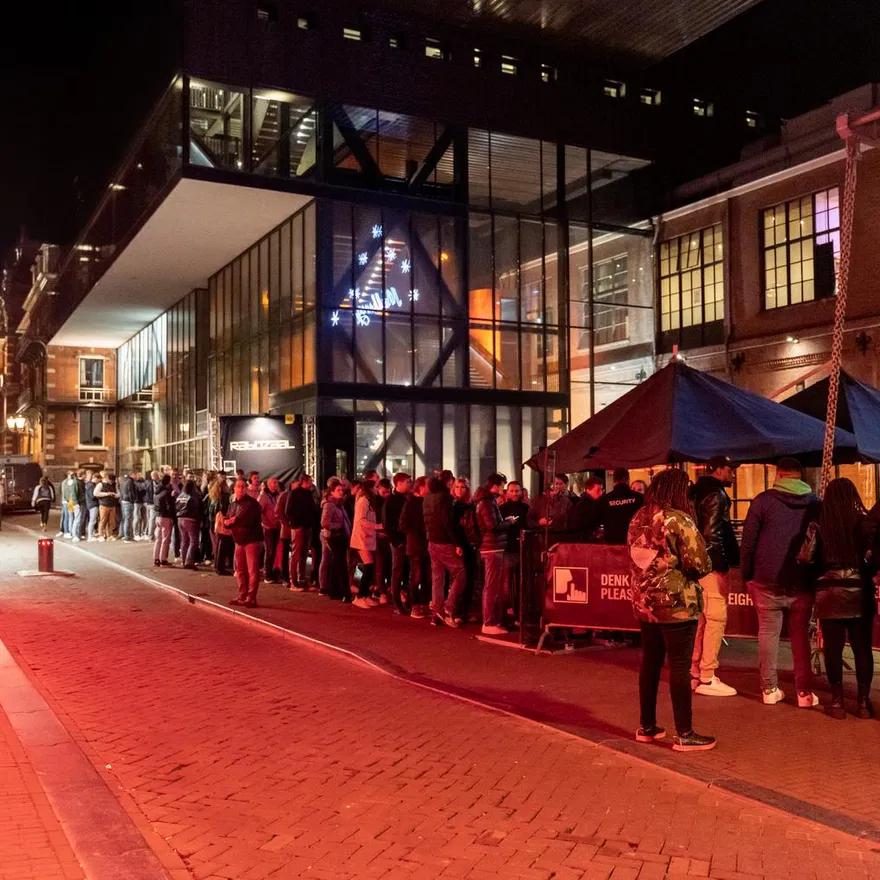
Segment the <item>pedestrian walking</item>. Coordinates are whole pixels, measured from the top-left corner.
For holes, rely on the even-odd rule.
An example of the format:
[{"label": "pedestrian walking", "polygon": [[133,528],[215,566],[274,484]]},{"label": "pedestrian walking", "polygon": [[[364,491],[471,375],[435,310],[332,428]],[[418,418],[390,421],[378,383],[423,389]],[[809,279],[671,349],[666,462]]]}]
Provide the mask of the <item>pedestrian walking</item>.
[{"label": "pedestrian walking", "polygon": [[734,470],[730,458],[723,456],[711,459],[707,466],[707,473],[698,479],[692,491],[692,498],[697,526],[703,536],[712,565],[712,571],[701,579],[703,594],[703,608],[698,624],[691,667],[692,686],[697,694],[707,696],[734,696],[738,692],[716,675],[727,619],[729,583],[729,570],[739,564],[739,548],[730,518],[731,501],[726,491],[733,483]]},{"label": "pedestrian walking", "polygon": [[31,502],[33,507],[39,512],[41,525],[41,531],[46,531],[50,509],[55,500],[56,496],[54,486],[46,476],[42,476],[34,490]]},{"label": "pedestrian walking", "polygon": [[775,483],[772,488],[757,495],[751,503],[743,528],[741,551],[741,571],[758,616],[758,644],[760,677],[763,703],[771,706],[784,700],[785,695],[778,685],[777,658],[783,619],[787,614],[798,706],[806,709],[818,705],[818,697],[813,693],[809,631],[814,601],[807,570],[796,562],[809,523],[818,518],[819,502],[811,487],[802,480],[802,467],[796,458],[784,457],[778,461]]},{"label": "pedestrian walking", "polygon": [[646,494],[644,506],[635,514],[629,528],[628,543],[632,566],[633,609],[640,625],[642,649],[639,683],[640,701],[640,725],[636,733],[637,742],[651,742],[665,737],[665,729],[657,724],[656,703],[661,671],[667,656],[669,661],[669,685],[676,731],[673,741],[673,750],[686,752],[713,749],[716,744],[716,738],[695,733],[692,723],[692,694],[689,671],[698,619],[702,608],[700,579],[712,569],[703,539],[689,513],[688,478],[684,471],[670,467],[654,477]]}]

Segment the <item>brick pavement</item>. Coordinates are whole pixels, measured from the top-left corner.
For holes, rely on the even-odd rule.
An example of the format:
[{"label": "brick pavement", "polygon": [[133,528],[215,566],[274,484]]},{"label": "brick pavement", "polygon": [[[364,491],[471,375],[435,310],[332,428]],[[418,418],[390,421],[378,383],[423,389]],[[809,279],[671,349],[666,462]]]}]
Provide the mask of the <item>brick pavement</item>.
[{"label": "brick pavement", "polygon": [[25,751],[15,734],[5,713],[0,709],[0,880],[80,880],[85,876],[76,858]]},{"label": "brick pavement", "polygon": [[[489,646],[473,639],[473,629],[437,631],[426,623],[392,616],[389,607],[365,611],[327,601],[312,594],[292,594],[278,587],[264,585],[257,617],[358,653],[412,680],[436,685],[545,722],[628,754],[635,754],[718,787],[744,794],[787,811],[880,842],[880,801],[864,778],[872,778],[880,728],[877,722],[829,719],[819,711],[801,711],[790,703],[794,691],[789,658],[781,657],[781,680],[790,702],[769,708],[761,705],[756,670],[756,647],[754,641],[734,641],[722,654],[722,676],[740,690],[741,697],[729,699],[696,698],[696,728],[718,735],[720,743],[710,763],[686,760],[666,749],[646,750],[632,741],[632,731],[637,721],[637,651],[629,649],[592,649],[573,655],[537,657],[527,652]],[[232,580],[205,573],[164,568],[158,576],[166,583],[224,604],[233,592]],[[84,550],[118,561],[153,578],[157,576],[145,544],[88,544]],[[671,719],[671,710],[663,687],[660,702],[662,718]]]},{"label": "brick pavement", "polygon": [[[104,763],[155,831],[179,853],[194,877],[212,880],[307,877],[596,878],[714,877],[723,880],[765,878],[854,878],[880,875],[880,854],[868,844],[563,733],[424,692],[328,652],[295,643],[223,615],[207,613],[81,556],[75,563],[82,576],[74,581],[24,581],[9,575],[21,552],[0,553],[0,637],[17,651],[94,760]],[[59,547],[59,561],[73,568],[73,550]],[[712,753],[688,758],[692,763],[712,767]]]}]

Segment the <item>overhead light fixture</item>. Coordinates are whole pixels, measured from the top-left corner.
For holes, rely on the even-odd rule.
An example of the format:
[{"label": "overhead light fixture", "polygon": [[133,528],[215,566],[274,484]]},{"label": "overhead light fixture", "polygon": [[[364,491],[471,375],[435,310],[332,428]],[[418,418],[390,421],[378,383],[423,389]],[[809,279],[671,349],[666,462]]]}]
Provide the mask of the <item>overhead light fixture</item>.
[{"label": "overhead light fixture", "polygon": [[799,342],[799,338],[795,336],[789,334],[786,338],[786,342],[792,344],[798,344]]}]

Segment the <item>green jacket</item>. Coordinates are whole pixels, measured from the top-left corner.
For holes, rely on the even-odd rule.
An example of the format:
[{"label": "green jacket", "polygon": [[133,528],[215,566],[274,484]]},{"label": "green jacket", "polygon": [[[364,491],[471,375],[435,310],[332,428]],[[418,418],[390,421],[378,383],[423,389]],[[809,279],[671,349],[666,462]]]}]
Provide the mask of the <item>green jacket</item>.
[{"label": "green jacket", "polygon": [[702,610],[702,589],[697,580],[713,570],[705,543],[692,518],[684,512],[670,508],[652,513],[643,508],[636,513],[629,527],[628,542],[632,564],[632,584],[634,613],[640,620],[656,623],[669,623],[696,619]]}]

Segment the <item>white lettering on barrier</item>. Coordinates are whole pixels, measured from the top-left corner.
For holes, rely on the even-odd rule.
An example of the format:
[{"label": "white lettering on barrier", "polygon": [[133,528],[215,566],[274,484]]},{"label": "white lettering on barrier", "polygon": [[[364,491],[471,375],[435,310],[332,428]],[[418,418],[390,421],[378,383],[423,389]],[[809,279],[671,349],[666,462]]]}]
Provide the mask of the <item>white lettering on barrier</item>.
[{"label": "white lettering on barrier", "polygon": [[622,588],[602,587],[600,590],[600,598],[606,600],[627,601],[632,602],[632,589]]},{"label": "white lettering on barrier", "polygon": [[743,606],[752,606],[753,602],[750,595],[746,593],[734,592],[729,592],[727,598],[728,605]]},{"label": "white lettering on barrier", "polygon": [[630,587],[630,574],[600,574],[600,586],[609,586]]}]

